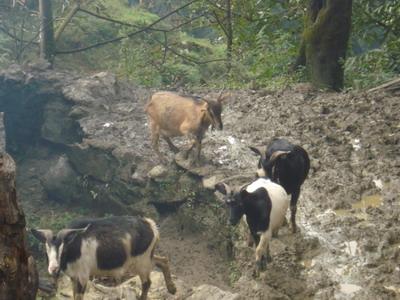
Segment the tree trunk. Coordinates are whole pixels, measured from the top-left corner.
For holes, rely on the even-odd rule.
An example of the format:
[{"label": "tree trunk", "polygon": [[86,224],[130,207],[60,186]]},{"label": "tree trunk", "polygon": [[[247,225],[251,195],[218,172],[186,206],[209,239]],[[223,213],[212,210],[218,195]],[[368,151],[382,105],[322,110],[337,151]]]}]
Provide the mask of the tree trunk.
[{"label": "tree trunk", "polygon": [[34,260],[29,254],[26,248],[25,231],[25,218],[22,210],[19,206],[16,196],[15,179],[15,164],[12,158],[6,153],[0,153],[0,300],[34,300],[36,296],[38,282],[38,278]]},{"label": "tree trunk", "polygon": [[51,0],[39,0],[40,24],[40,57],[52,63],[54,59],[55,47],[54,35],[53,20],[52,13]]},{"label": "tree trunk", "polygon": [[229,73],[231,69],[232,57],[233,37],[232,18],[232,9],[231,0],[226,0],[226,25],[227,45],[227,69],[228,73]]},{"label": "tree trunk", "polygon": [[343,61],[345,58],[348,40],[350,35],[352,6],[352,0],[311,0],[307,13],[305,28],[303,34],[303,39],[298,59],[296,63],[300,65],[305,62],[308,71],[313,85],[318,88],[324,88],[336,90],[340,90],[343,86],[344,73],[343,68]]}]

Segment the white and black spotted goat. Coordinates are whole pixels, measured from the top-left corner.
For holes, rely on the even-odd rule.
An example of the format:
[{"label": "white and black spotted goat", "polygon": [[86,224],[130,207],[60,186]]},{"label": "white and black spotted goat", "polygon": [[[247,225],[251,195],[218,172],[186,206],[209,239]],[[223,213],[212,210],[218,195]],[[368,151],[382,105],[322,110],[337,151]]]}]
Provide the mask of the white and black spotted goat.
[{"label": "white and black spotted goat", "polygon": [[142,284],[141,300],[145,300],[151,284],[150,274],[155,264],[162,270],[168,291],[173,294],[177,291],[172,279],[167,258],[154,255],[155,248],[159,238],[159,233],[155,222],[149,218],[123,216],[105,218],[78,220],[71,223],[68,228],[60,231],[55,235],[51,230],[31,230],[32,234],[38,239],[45,244],[48,260],[48,272],[56,278],[62,271],[72,279],[74,300],[82,300],[87,282],[91,276],[108,276],[120,282],[125,273],[134,276],[139,274]]},{"label": "white and black spotted goat", "polygon": [[297,202],[300,195],[301,186],[305,180],[309,172],[310,166],[310,161],[307,152],[300,146],[291,144],[291,143],[284,139],[275,139],[266,147],[250,147],[251,150],[260,156],[258,167],[257,176],[270,178],[273,181],[283,186],[287,193],[291,195],[290,207],[291,211],[291,217],[292,231],[296,232],[297,228],[296,223]]},{"label": "white and black spotted goat", "polygon": [[269,257],[269,243],[273,234],[277,234],[285,219],[286,212],[289,205],[289,197],[284,188],[268,179],[263,178],[259,178],[249,184],[242,186],[238,192],[234,192],[226,183],[218,183],[214,188],[225,196],[224,202],[229,206],[230,223],[235,226],[245,214],[250,233],[256,244],[255,258],[256,262],[255,274],[258,274],[265,266],[267,257]]}]

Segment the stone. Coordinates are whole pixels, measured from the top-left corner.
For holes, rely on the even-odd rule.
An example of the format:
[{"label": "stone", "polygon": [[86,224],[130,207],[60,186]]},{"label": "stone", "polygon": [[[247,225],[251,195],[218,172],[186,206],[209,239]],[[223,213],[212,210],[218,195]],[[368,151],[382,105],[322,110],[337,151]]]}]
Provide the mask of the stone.
[{"label": "stone", "polygon": [[51,162],[50,167],[48,171],[44,176],[43,181],[43,185],[46,192],[49,198],[66,203],[72,202],[77,199],[83,200],[82,191],[79,182],[79,175],[74,171],[65,155],[62,155]]},{"label": "stone", "polygon": [[119,164],[116,158],[109,153],[109,151],[103,151],[107,146],[98,145],[94,146],[87,143],[82,144],[76,144],[70,147],[69,150],[68,156],[70,159],[71,163],[77,171],[81,174],[85,175],[89,175],[103,182],[108,182],[112,180],[114,176],[115,171]]},{"label": "stone", "polygon": [[78,122],[68,116],[71,109],[71,105],[61,98],[51,99],[44,107],[43,118],[43,123],[41,129],[41,136],[48,141],[60,144],[70,144],[78,142],[81,142],[83,134]]},{"label": "stone", "polygon": [[168,174],[168,169],[166,166],[162,165],[158,165],[154,167],[148,172],[147,176],[153,179],[166,177],[165,176]]},{"label": "stone", "polygon": [[187,298],[185,299],[192,300],[205,300],[203,299],[212,300],[244,300],[244,298],[239,295],[240,294],[234,293],[226,292],[215,286],[214,286],[206,284],[197,287],[193,289],[193,294],[191,295]]}]

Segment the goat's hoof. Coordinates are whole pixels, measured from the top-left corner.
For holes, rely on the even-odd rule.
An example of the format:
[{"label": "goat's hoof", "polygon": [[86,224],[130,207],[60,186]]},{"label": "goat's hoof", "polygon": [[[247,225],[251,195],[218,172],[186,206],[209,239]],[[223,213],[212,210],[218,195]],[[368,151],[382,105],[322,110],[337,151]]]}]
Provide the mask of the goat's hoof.
[{"label": "goat's hoof", "polygon": [[171,283],[172,284],[168,284],[167,287],[168,292],[172,294],[175,294],[177,290],[175,284]]},{"label": "goat's hoof", "polygon": [[292,232],[294,235],[297,231],[297,227],[295,226],[293,227],[292,228]]},{"label": "goat's hoof", "polygon": [[266,255],[268,256],[262,256],[262,258],[260,262],[259,263],[259,267],[260,271],[264,271],[266,270],[266,266],[269,259],[271,259],[270,255]]},{"label": "goat's hoof", "polygon": [[256,261],[255,267],[253,271],[253,277],[255,278],[259,277],[261,272],[264,271],[265,271],[266,267],[265,261],[264,263],[262,258],[260,261]]}]

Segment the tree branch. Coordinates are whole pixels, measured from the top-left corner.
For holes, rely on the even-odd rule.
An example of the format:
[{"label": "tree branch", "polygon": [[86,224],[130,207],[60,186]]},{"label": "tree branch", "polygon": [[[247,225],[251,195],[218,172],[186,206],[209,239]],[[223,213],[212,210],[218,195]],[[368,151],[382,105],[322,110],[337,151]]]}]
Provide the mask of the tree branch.
[{"label": "tree branch", "polygon": [[[125,26],[133,27],[141,29],[144,28],[140,26],[135,24],[128,23],[118,20],[103,16],[81,8],[79,11],[90,15],[100,19]],[[190,23],[199,18],[204,16],[204,14],[201,14],[189,20],[168,29],[154,28],[149,28],[149,30],[163,32],[170,32],[180,28],[181,27]]]},{"label": "tree branch", "polygon": [[199,65],[201,64],[205,64],[213,62],[222,61],[226,61],[226,59],[225,58],[221,59],[214,59],[206,61],[199,61],[192,57],[181,54],[172,48],[155,38],[153,39],[158,43],[162,45],[168,50],[179,57],[180,57],[185,60]]},{"label": "tree branch", "polygon": [[181,23],[165,31],[170,32],[176,30],[194,21],[195,20],[200,18],[204,16],[206,14],[204,13],[203,13],[199,15],[194,17],[187,21]]},{"label": "tree branch", "polygon": [[155,25],[159,23],[170,16],[183,9],[200,0],[193,0],[181,6],[155,21],[149,25],[134,32],[132,32],[126,35],[111,39],[100,42],[92,45],[75,49],[68,50],[62,51],[57,51],[56,54],[68,54],[80,52],[95,48],[119,41],[133,36],[146,31],[150,29]]},{"label": "tree branch", "polygon": [[14,35],[8,31],[7,30],[6,28],[2,27],[0,27],[0,31],[2,32],[11,38],[18,41],[22,43],[25,43],[38,44],[38,42],[33,42],[21,39],[18,37]]},{"label": "tree branch", "polygon": [[[124,22],[119,20],[114,19],[104,16],[103,16],[81,8],[79,11],[87,14],[100,19],[114,23],[126,26],[138,28],[142,29],[142,27],[138,25],[133,24]],[[149,28],[150,30],[164,32],[169,31],[167,30],[157,28]]]},{"label": "tree branch", "polygon": [[[218,5],[211,0],[206,0],[206,2],[207,2],[214,7],[225,12],[226,14],[227,10],[227,9],[223,7]],[[246,17],[239,13],[235,12],[232,11],[232,14],[236,16],[244,19],[248,21],[254,21],[250,19],[251,18]]]},{"label": "tree branch", "polygon": [[223,21],[220,20],[216,12],[214,11],[212,11],[212,13],[218,24],[221,28],[226,36],[228,37],[228,33],[226,29],[224,23],[223,25]]},{"label": "tree branch", "polygon": [[73,17],[78,11],[80,7],[80,0],[76,0],[71,9],[68,13],[65,18],[57,29],[54,35],[54,39],[56,43],[59,39],[62,33],[70,22]]}]

